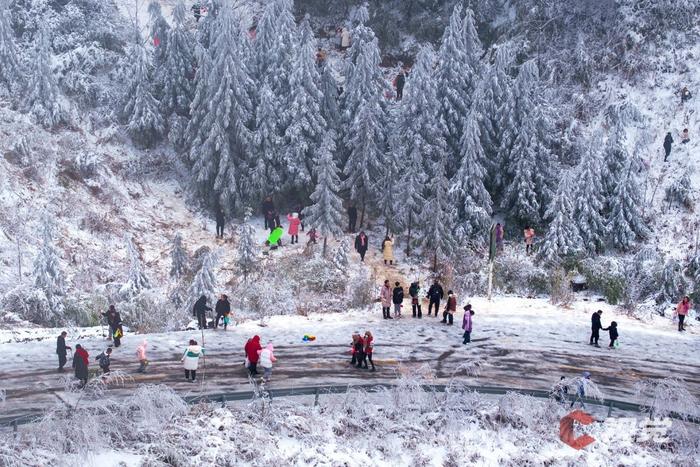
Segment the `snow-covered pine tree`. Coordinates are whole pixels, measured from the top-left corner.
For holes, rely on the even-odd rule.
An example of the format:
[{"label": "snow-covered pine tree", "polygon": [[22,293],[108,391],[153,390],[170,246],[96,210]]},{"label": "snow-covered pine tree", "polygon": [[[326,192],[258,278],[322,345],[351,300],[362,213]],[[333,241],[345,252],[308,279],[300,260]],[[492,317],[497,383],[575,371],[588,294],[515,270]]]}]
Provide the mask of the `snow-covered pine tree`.
[{"label": "snow-covered pine tree", "polygon": [[217,260],[217,254],[213,251],[204,256],[201,267],[197,272],[188,290],[188,298],[187,305],[190,310],[197,299],[203,295],[207,296],[210,304],[216,300],[217,286],[216,276],[214,270]]},{"label": "snow-covered pine tree", "polygon": [[300,28],[302,38],[294,58],[294,65],[290,79],[291,96],[288,111],[290,123],[285,132],[286,147],[284,185],[302,194],[309,185],[312,179],[313,163],[326,130],[326,123],[322,115],[323,95],[319,88],[320,78],[315,62],[316,46],[308,19],[306,17]]},{"label": "snow-covered pine tree", "polygon": [[623,127],[619,121],[615,121],[608,137],[603,154],[604,161],[603,172],[603,186],[608,202],[608,208],[611,209],[611,204],[616,193],[621,180],[623,179],[630,161],[627,145],[625,131]]},{"label": "snow-covered pine tree", "polygon": [[476,238],[486,233],[490,223],[492,208],[492,200],[484,185],[486,172],[482,164],[484,156],[480,135],[479,121],[475,109],[472,109],[466,119],[464,128],[460,143],[458,158],[460,162],[459,169],[451,181],[451,193],[455,198],[458,209],[458,214],[465,234],[470,238]]},{"label": "snow-covered pine tree", "polygon": [[692,192],[693,185],[690,172],[687,168],[681,175],[681,176],[677,178],[666,188],[664,200],[668,205],[668,209],[674,204],[678,206],[692,211],[694,203],[693,201]]},{"label": "snow-covered pine tree", "polygon": [[145,273],[145,269],[141,260],[140,255],[133,242],[132,236],[126,235],[125,240],[130,263],[129,271],[127,279],[120,289],[120,295],[127,297],[132,297],[137,295],[143,290],[151,288],[150,283]]},{"label": "snow-covered pine tree", "polygon": [[178,280],[187,272],[189,263],[188,256],[186,251],[182,244],[182,238],[178,232],[173,239],[171,253],[170,252],[171,260],[170,276]]},{"label": "snow-covered pine tree", "polygon": [[51,128],[65,121],[66,114],[61,102],[61,98],[59,88],[51,66],[51,45],[50,34],[46,27],[42,25],[37,32],[35,43],[35,52],[30,71],[24,102],[25,109],[32,114],[38,123],[47,128]]},{"label": "snow-covered pine tree", "polygon": [[256,128],[253,143],[257,157],[255,161],[251,161],[250,174],[248,178],[246,194],[249,200],[260,199],[273,187],[277,188],[281,186],[283,165],[282,160],[282,151],[284,140],[280,135],[277,123],[277,114],[278,110],[275,97],[269,84],[266,80],[259,92],[259,103],[256,110]]},{"label": "snow-covered pine tree", "polygon": [[325,257],[327,246],[327,236],[342,234],[343,216],[341,198],[337,195],[337,191],[341,185],[337,167],[333,158],[335,150],[334,133],[329,131],[324,137],[323,141],[314,161],[314,174],[316,181],[315,191],[309,196],[313,204],[304,208],[303,213],[305,224],[316,229],[320,235],[324,236],[323,254]]},{"label": "snow-covered pine tree", "polygon": [[[360,225],[362,225],[368,201],[371,206],[376,206],[380,195],[373,190],[382,170],[382,157],[386,152],[386,113],[381,101],[383,97],[376,92],[359,95],[359,105],[347,131],[345,143],[349,151],[348,157],[343,171],[346,178],[345,187],[349,190],[351,199],[361,207]],[[357,73],[378,67],[374,43],[366,44],[359,56],[355,69]]]},{"label": "snow-covered pine tree", "polygon": [[428,185],[428,194],[422,212],[428,214],[428,219],[424,216],[421,220],[421,244],[424,255],[432,255],[433,271],[437,273],[437,263],[439,257],[452,255],[456,243],[453,232],[457,218],[457,214],[449,197],[449,190],[450,186],[445,173],[445,164],[444,159],[434,163],[434,177]]},{"label": "snow-covered pine tree", "polygon": [[607,222],[603,215],[603,211],[605,207],[605,193],[603,189],[602,169],[603,163],[600,153],[592,143],[586,150],[578,166],[576,175],[575,206],[575,213],[571,221],[577,223],[582,240],[584,249],[592,253],[599,253],[603,250],[608,231]]},{"label": "snow-covered pine tree", "polygon": [[[378,174],[379,178],[373,191],[378,194],[377,203],[377,207],[380,214],[383,217],[385,226],[385,235],[389,235],[389,233],[398,233],[403,230],[404,222],[402,211],[406,201],[401,197],[401,188],[398,183],[401,177],[402,167],[401,161],[397,157],[397,152],[389,148],[384,153],[381,157],[381,162]],[[411,203],[417,202],[413,197],[410,200]],[[420,200],[418,206],[424,201]],[[418,185],[418,189],[422,185]]]},{"label": "snow-covered pine tree", "polygon": [[55,297],[65,296],[65,284],[64,275],[60,267],[57,251],[54,246],[53,238],[54,232],[54,225],[49,213],[45,211],[42,216],[41,234],[42,240],[42,244],[34,261],[33,268],[34,286],[43,291],[51,307],[54,312],[59,311],[60,304]]},{"label": "snow-covered pine tree", "polygon": [[[210,49],[212,57],[212,69],[208,76],[206,100],[200,104],[209,106],[200,125],[196,125],[196,135],[191,139],[190,158],[193,164],[191,171],[193,179],[201,197],[211,206],[219,205],[229,213],[240,199],[240,179],[247,177],[247,156],[252,143],[252,134],[249,129],[253,121],[253,83],[249,76],[249,72],[240,50],[242,39],[238,21],[230,2],[225,2],[222,7],[216,20],[216,34]],[[200,103],[196,95],[195,102]]]},{"label": "snow-covered pine tree", "polygon": [[131,80],[126,85],[122,100],[121,116],[126,124],[128,134],[135,143],[144,147],[153,147],[161,138],[165,130],[164,121],[159,107],[159,103],[153,95],[150,65],[147,52],[136,32],[136,41],[129,47],[125,65],[126,70],[125,77]]},{"label": "snow-covered pine tree", "polygon": [[162,83],[162,93],[161,104],[165,118],[169,118],[172,113],[182,117],[188,117],[193,96],[193,85],[195,61],[193,51],[194,38],[185,25],[187,10],[183,0],[179,0],[173,11],[173,27],[168,33],[167,47],[165,51],[163,69],[158,74]]},{"label": "snow-covered pine tree", "polygon": [[185,130],[185,143],[187,148],[191,150],[202,129],[202,125],[209,112],[209,81],[213,65],[209,51],[200,44],[195,44],[195,58],[197,65],[194,80],[194,93],[189,110],[190,119]]},{"label": "snow-covered pine tree", "polygon": [[648,237],[650,232],[641,214],[642,206],[641,207],[642,199],[638,182],[631,168],[632,162],[630,162],[627,170],[623,174],[617,185],[617,190],[615,196],[611,199],[610,230],[611,241],[614,246],[622,251],[628,251],[636,240],[642,240]]},{"label": "snow-covered pine tree", "polygon": [[254,228],[250,222],[251,209],[247,209],[240,232],[239,243],[237,249],[237,253],[236,262],[239,269],[243,274],[246,283],[249,275],[255,271],[257,260],[258,245],[256,245]]},{"label": "snow-covered pine tree", "polygon": [[335,250],[333,258],[333,263],[336,267],[344,276],[347,272],[349,265],[349,260],[347,254],[349,247],[347,240],[343,238]]},{"label": "snow-covered pine tree", "polygon": [[148,6],[150,29],[150,39],[153,45],[153,64],[156,69],[160,69],[165,63],[168,51],[170,30],[170,26],[162,14],[160,3],[154,0],[151,0]]},{"label": "snow-covered pine tree", "polygon": [[340,120],[340,114],[338,100],[338,85],[333,73],[331,65],[327,63],[325,63],[321,72],[321,89],[323,96],[322,114],[330,131],[336,131]]},{"label": "snow-covered pine tree", "polygon": [[460,143],[466,123],[466,118],[469,114],[477,87],[480,70],[481,45],[476,32],[472,11],[468,8],[465,20],[469,24],[463,23],[461,4],[455,6],[448,25],[445,30],[438,53],[437,81],[440,104],[440,113],[445,123],[447,132],[445,136],[450,156],[448,167],[448,179],[452,176],[459,164]]},{"label": "snow-covered pine tree", "polygon": [[428,178],[424,171],[423,158],[418,145],[412,145],[409,153],[404,152],[403,142],[398,142],[400,138],[396,134],[392,139],[393,152],[396,154],[395,159],[405,161],[398,186],[399,186],[399,198],[402,204],[403,215],[406,221],[407,235],[406,255],[410,257],[411,249],[411,236],[415,226],[418,225],[425,203],[425,199],[423,195],[423,189]]},{"label": "snow-covered pine tree", "polygon": [[685,292],[686,292],[687,284],[684,278],[683,269],[678,261],[670,257],[666,262],[663,268],[661,280],[662,285],[660,294],[658,298],[660,302],[669,303],[675,303],[680,300]]},{"label": "snow-covered pine tree", "polygon": [[14,41],[14,34],[11,27],[8,5],[5,0],[0,0],[0,81],[10,93],[18,87],[23,81],[18,58],[20,55]]},{"label": "snow-covered pine tree", "polygon": [[541,256],[545,262],[556,263],[560,258],[577,254],[583,250],[583,241],[579,233],[578,225],[574,217],[575,209],[574,204],[576,193],[576,188],[572,179],[572,173],[563,173],[556,193],[545,214],[545,218],[551,220],[542,245]]}]

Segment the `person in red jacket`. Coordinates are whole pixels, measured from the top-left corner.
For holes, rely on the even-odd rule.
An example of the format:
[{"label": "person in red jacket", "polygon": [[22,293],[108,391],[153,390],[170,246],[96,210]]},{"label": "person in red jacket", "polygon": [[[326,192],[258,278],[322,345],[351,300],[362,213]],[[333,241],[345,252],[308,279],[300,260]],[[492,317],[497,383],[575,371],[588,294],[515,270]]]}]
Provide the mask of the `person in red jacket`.
[{"label": "person in red jacket", "polygon": [[679,332],[685,331],[684,322],[685,318],[689,311],[692,306],[692,304],[688,296],[685,296],[678,304],[676,308],[676,312],[678,316],[678,328]]},{"label": "person in red jacket", "polygon": [[247,368],[251,375],[257,375],[257,365],[259,356],[258,351],[262,350],[260,342],[260,338],[257,334],[254,337],[248,340],[244,348],[246,354],[246,358],[248,363]]},{"label": "person in red jacket", "polygon": [[373,336],[370,331],[366,331],[364,338],[364,351],[366,358],[364,364],[364,368],[368,370],[367,359],[372,366],[371,371],[375,371],[375,366],[372,359],[373,349],[374,345],[373,340]]},{"label": "person in red jacket", "polygon": [[82,388],[87,384],[88,376],[89,355],[87,351],[79,344],[77,344],[74,353],[72,365],[75,371],[75,375],[80,381],[80,388]]}]

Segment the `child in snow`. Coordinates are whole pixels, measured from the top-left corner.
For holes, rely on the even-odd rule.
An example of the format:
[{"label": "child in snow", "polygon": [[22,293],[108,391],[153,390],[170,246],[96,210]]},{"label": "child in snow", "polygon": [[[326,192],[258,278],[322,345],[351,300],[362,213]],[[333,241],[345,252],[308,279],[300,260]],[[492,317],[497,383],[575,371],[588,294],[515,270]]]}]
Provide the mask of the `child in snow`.
[{"label": "child in snow", "polygon": [[422,318],[422,313],[420,301],[419,297],[420,289],[420,285],[418,280],[410,285],[409,290],[409,294],[411,298],[412,308],[412,314],[413,318]]},{"label": "child in snow", "polygon": [[367,365],[365,351],[365,343],[363,337],[358,333],[356,333],[358,339],[354,341],[354,351],[355,351],[354,355],[356,359],[357,364],[356,365],[357,368],[365,367],[366,369]]},{"label": "child in snow", "polygon": [[186,380],[193,382],[196,382],[196,371],[198,368],[199,357],[204,355],[204,349],[198,345],[197,340],[191,339],[188,346],[181,359],[181,362],[184,362],[184,367]]},{"label": "child in snow", "polygon": [[610,341],[609,348],[614,348],[616,342],[618,338],[617,323],[614,321],[612,321],[609,327],[604,329],[604,330],[608,330],[609,332]]},{"label": "child in snow", "polygon": [[690,140],[689,136],[689,132],[688,128],[685,128],[681,133],[681,143],[685,144],[689,142]]},{"label": "child in snow", "polygon": [[457,298],[453,291],[449,289],[447,303],[445,309],[443,313],[443,318],[442,322],[449,325],[453,325],[454,314],[456,311],[457,302]]},{"label": "child in snow", "polygon": [[298,235],[301,222],[299,218],[299,214],[295,212],[287,215],[288,223],[289,221],[288,233],[291,237],[291,244],[298,243]]},{"label": "child in snow", "polygon": [[463,344],[470,343],[470,337],[472,329],[472,316],[475,314],[470,303],[464,307],[464,314],[463,323],[462,327],[464,331],[463,340]]},{"label": "child in snow", "polygon": [[148,362],[146,355],[147,340],[143,340],[143,342],[137,347],[136,352],[137,358],[140,364],[138,371],[140,373],[145,373]]},{"label": "child in snow", "polygon": [[403,289],[398,281],[397,281],[394,288],[392,292],[392,302],[394,306],[394,318],[401,318],[401,309],[404,297]]},{"label": "child in snow", "polygon": [[359,332],[355,331],[352,335],[351,349],[350,350],[351,356],[351,360],[350,364],[353,365],[357,365],[358,355],[356,350],[358,341],[360,337]]},{"label": "child in snow", "polygon": [[256,335],[248,340],[244,347],[246,355],[247,367],[249,371],[250,375],[257,375],[257,365],[259,357],[259,353],[262,349],[260,342],[260,337]]},{"label": "child in snow", "polygon": [[258,352],[259,354],[259,363],[263,369],[263,379],[266,383],[270,380],[271,376],[273,363],[277,360],[276,359],[273,352],[274,350],[272,343],[268,343],[266,347]]},{"label": "child in snow", "polygon": [[311,228],[307,233],[307,235],[309,239],[307,243],[307,247],[312,244],[316,244],[318,236],[317,232],[315,228]]},{"label": "child in snow", "polygon": [[110,365],[111,363],[110,358],[112,351],[111,347],[106,349],[106,350],[96,357],[100,367],[103,371],[103,374],[108,374],[110,371]]},{"label": "child in snow", "polygon": [[372,359],[373,349],[374,344],[373,340],[373,336],[370,331],[366,331],[364,338],[364,353],[366,357],[364,364],[364,368],[368,370],[367,359],[371,365],[371,371],[375,371],[375,366]]},{"label": "child in snow", "polygon": [[550,396],[554,398],[558,402],[563,402],[568,394],[568,387],[565,381],[565,376],[561,376],[560,381],[551,389]]}]

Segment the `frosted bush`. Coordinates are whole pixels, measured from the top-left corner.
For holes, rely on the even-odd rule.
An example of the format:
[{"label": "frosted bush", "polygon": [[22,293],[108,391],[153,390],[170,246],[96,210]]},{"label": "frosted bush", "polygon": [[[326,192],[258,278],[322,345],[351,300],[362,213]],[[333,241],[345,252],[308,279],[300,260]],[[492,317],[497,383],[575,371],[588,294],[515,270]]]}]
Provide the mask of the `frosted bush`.
[{"label": "frosted bush", "polygon": [[524,257],[511,252],[506,251],[497,258],[494,265],[494,289],[507,293],[514,293],[530,295],[550,293],[550,288],[549,273],[539,266],[535,265],[529,257]]},{"label": "frosted bush", "polygon": [[178,329],[190,319],[187,311],[173,306],[164,298],[160,292],[149,290],[145,290],[140,293],[128,301],[121,303],[119,307],[123,321],[131,329],[141,333],[150,333]]},{"label": "frosted bush", "polygon": [[3,298],[1,304],[4,311],[16,314],[23,319],[40,325],[49,326],[60,323],[60,317],[53,314],[50,304],[45,293],[41,290],[28,285],[21,285],[7,292]]},{"label": "frosted bush", "polygon": [[377,283],[376,278],[372,272],[365,268],[361,268],[349,277],[347,281],[346,288],[347,302],[350,307],[359,308],[367,306],[374,302],[377,297]]},{"label": "frosted bush", "polygon": [[698,398],[689,391],[684,381],[674,377],[668,377],[663,379],[653,380],[644,380],[635,384],[635,394],[642,399],[642,404],[651,417],[659,417],[663,418],[673,414],[677,415],[684,419],[691,417],[700,417],[700,411]]}]

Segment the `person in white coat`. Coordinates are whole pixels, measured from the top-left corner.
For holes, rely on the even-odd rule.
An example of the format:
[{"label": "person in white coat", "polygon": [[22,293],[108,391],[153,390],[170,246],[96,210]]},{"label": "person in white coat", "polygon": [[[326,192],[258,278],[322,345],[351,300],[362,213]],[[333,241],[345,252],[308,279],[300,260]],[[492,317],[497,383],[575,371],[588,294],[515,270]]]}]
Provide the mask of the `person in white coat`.
[{"label": "person in white coat", "polygon": [[263,377],[265,382],[269,381],[271,377],[273,363],[277,360],[274,355],[274,348],[272,343],[268,343],[266,347],[259,351],[259,359],[258,364],[262,367],[264,372]]},{"label": "person in white coat", "polygon": [[190,339],[189,345],[185,351],[181,360],[184,364],[185,376],[188,381],[195,382],[196,380],[196,373],[200,356],[204,356],[204,349],[198,344],[196,340]]}]

